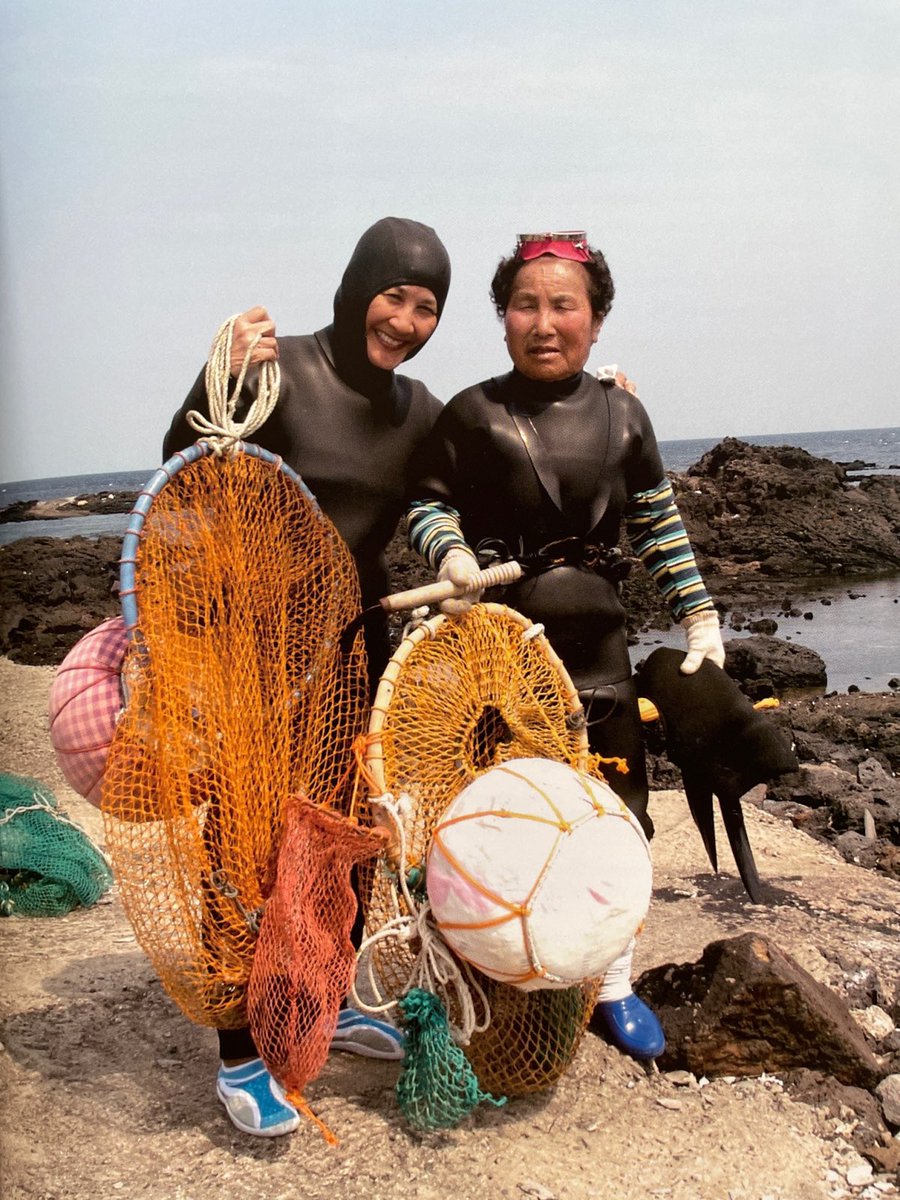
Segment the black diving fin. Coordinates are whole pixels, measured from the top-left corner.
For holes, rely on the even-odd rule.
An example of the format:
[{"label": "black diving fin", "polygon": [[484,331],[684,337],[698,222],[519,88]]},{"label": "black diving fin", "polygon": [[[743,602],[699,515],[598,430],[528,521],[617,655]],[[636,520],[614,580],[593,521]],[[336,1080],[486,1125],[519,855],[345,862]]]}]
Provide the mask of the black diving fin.
[{"label": "black diving fin", "polygon": [[718,873],[718,867],[713,805],[713,793],[708,780],[701,772],[688,767],[682,769],[682,780],[691,815],[700,833],[708,856],[714,871]]},{"label": "black diving fin", "polygon": [[636,672],[639,693],[653,702],[659,712],[665,735],[667,757],[681,769],[688,804],[714,869],[718,870],[712,798],[718,797],[726,831],[743,884],[754,904],[762,901],[761,884],[744,821],[740,797],[757,784],[800,768],[790,744],[771,719],[758,712],[727,673],[706,659],[694,675],[682,675],[679,669],[685,654],[665,647],[654,651]]},{"label": "black diving fin", "polygon": [[719,802],[727,835],[738,870],[747,892],[754,904],[763,903],[761,883],[744,821],[740,797],[727,797],[719,796]]}]

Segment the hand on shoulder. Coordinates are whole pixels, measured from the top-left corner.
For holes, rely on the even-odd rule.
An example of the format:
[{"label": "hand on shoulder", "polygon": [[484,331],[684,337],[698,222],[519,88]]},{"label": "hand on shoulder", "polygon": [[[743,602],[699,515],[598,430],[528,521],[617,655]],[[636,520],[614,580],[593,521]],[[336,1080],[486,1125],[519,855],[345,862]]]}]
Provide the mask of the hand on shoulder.
[{"label": "hand on shoulder", "polygon": [[625,390],[632,395],[637,396],[637,384],[626,377],[625,373],[619,370],[617,364],[601,367],[597,372],[597,379],[604,382],[608,381]]}]

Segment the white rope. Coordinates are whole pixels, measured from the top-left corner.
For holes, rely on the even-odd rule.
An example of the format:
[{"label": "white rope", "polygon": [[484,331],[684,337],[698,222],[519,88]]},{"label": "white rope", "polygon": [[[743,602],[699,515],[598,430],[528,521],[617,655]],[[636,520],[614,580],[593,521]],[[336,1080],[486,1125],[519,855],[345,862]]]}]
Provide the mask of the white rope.
[{"label": "white rope", "polygon": [[[423,605],[413,609],[410,613],[409,619],[403,627],[401,635],[401,641],[406,639],[409,635],[427,621],[430,610],[428,605]],[[434,637],[434,630],[430,630],[430,636]]]},{"label": "white rope", "polygon": [[191,427],[207,440],[216,455],[232,451],[238,441],[248,439],[270,416],[278,401],[280,386],[280,369],[277,361],[268,361],[260,364],[257,393],[243,422],[235,422],[234,416],[253,353],[262,338],[257,333],[247,348],[239,375],[231,388],[231,357],[234,325],[240,314],[236,314],[223,323],[214,339],[205,368],[205,380],[209,409],[209,418],[195,409],[187,413],[187,420]]},{"label": "white rope", "polygon": [[[469,966],[456,958],[434,923],[430,903],[426,900],[420,905],[414,900],[406,881],[407,843],[402,810],[405,797],[396,802],[389,793],[370,801],[380,812],[395,832],[399,848],[398,884],[408,913],[402,914],[395,895],[395,916],[362,942],[357,954],[369,991],[375,998],[374,1005],[361,998],[355,981],[352,990],[353,1003],[369,1013],[384,1013],[396,1007],[400,999],[386,1000],[381,992],[374,965],[377,955],[371,952],[378,943],[394,938],[419,946],[412,967],[400,994],[405,995],[413,988],[420,988],[440,997],[448,1014],[458,1014],[458,1020],[449,1024],[456,1043],[467,1045],[474,1033],[486,1031],[490,1023],[490,1006],[486,995]],[[479,1008],[483,1015],[480,1023],[477,1016]]]}]

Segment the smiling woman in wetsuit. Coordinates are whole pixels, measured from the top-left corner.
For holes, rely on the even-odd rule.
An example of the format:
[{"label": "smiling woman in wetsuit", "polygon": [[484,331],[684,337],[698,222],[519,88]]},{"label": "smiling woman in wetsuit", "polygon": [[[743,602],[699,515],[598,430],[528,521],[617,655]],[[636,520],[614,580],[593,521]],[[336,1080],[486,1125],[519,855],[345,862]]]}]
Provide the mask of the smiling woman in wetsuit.
[{"label": "smiling woman in wetsuit", "polygon": [[[618,586],[625,564],[617,548],[623,522],[632,544],[687,634],[688,652],[680,670],[691,674],[707,656],[722,667],[724,656],[718,616],[702,582],[661,461],[651,423],[641,403],[613,379],[599,380],[583,371],[613,299],[614,287],[604,256],[589,246],[585,234],[523,235],[514,253],[500,262],[492,282],[492,298],[503,323],[513,370],[456,394],[440,415],[427,442],[408,517],[410,542],[443,578],[463,586],[477,565],[476,552],[518,559],[528,570],[525,579],[503,590],[502,600],[542,625],[565,664],[584,702],[592,751],[626,758],[629,774],[613,773],[610,783],[651,836],[652,824],[647,813],[648,786],[637,698],[633,682]],[[630,959],[607,974],[599,1008],[619,1046],[639,1057],[656,1057],[664,1037],[655,1017],[630,990]],[[471,593],[461,601],[446,602],[445,611],[458,611],[478,597]]]},{"label": "smiling woman in wetsuit", "polygon": [[[438,325],[450,285],[450,264],[446,249],[432,228],[412,220],[390,217],[378,221],[361,236],[335,294],[332,323],[310,335],[277,337],[275,325],[263,307],[244,312],[235,325],[232,348],[232,374],[238,376],[247,348],[256,334],[263,335],[250,363],[278,359],[281,372],[280,399],[271,417],[254,436],[255,442],[284,459],[304,480],[349,547],[359,572],[364,606],[372,605],[387,592],[386,548],[401,517],[408,492],[410,465],[442,406],[420,381],[396,374],[395,369],[420,351]],[[164,438],[165,458],[197,439],[186,418],[191,409],[209,413],[202,371]],[[376,622],[365,627],[370,679],[377,681],[390,655],[386,622]]]},{"label": "smiling woman in wetsuit", "polygon": [[[301,476],[348,545],[359,572],[364,607],[372,604],[388,590],[385,552],[408,497],[411,464],[442,406],[420,381],[394,374],[397,366],[415,355],[433,334],[442,313],[450,281],[450,258],[433,229],[416,221],[388,217],[371,226],[359,240],[334,298],[333,323],[311,335],[279,337],[265,308],[251,308],[236,321],[233,334],[231,371],[238,376],[249,344],[261,334],[250,363],[278,360],[281,373],[280,399],[273,413],[253,437],[255,442],[281,457]],[[237,1129],[259,1136],[276,1136],[293,1131],[300,1118],[260,1059],[248,1029],[218,1030],[221,1062],[216,1091]],[[344,1006],[331,1047],[378,1058],[395,1059],[403,1056],[403,1036],[392,1026]],[[203,372],[172,422],[162,448],[166,459],[197,439],[186,417],[192,408],[209,415]],[[365,625],[369,678],[377,682],[390,654],[386,620]]]}]

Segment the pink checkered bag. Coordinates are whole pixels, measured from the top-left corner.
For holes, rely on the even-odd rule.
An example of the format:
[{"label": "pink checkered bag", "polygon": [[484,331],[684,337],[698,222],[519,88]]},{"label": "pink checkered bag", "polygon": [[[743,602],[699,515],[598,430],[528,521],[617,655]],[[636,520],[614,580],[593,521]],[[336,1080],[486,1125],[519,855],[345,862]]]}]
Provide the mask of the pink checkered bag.
[{"label": "pink checkered bag", "polygon": [[121,670],[129,638],[122,619],[119,615],[106,620],[79,640],[59,666],[50,690],[49,707],[50,736],[57,760],[69,786],[99,808],[107,757],[118,717],[123,705]]}]

